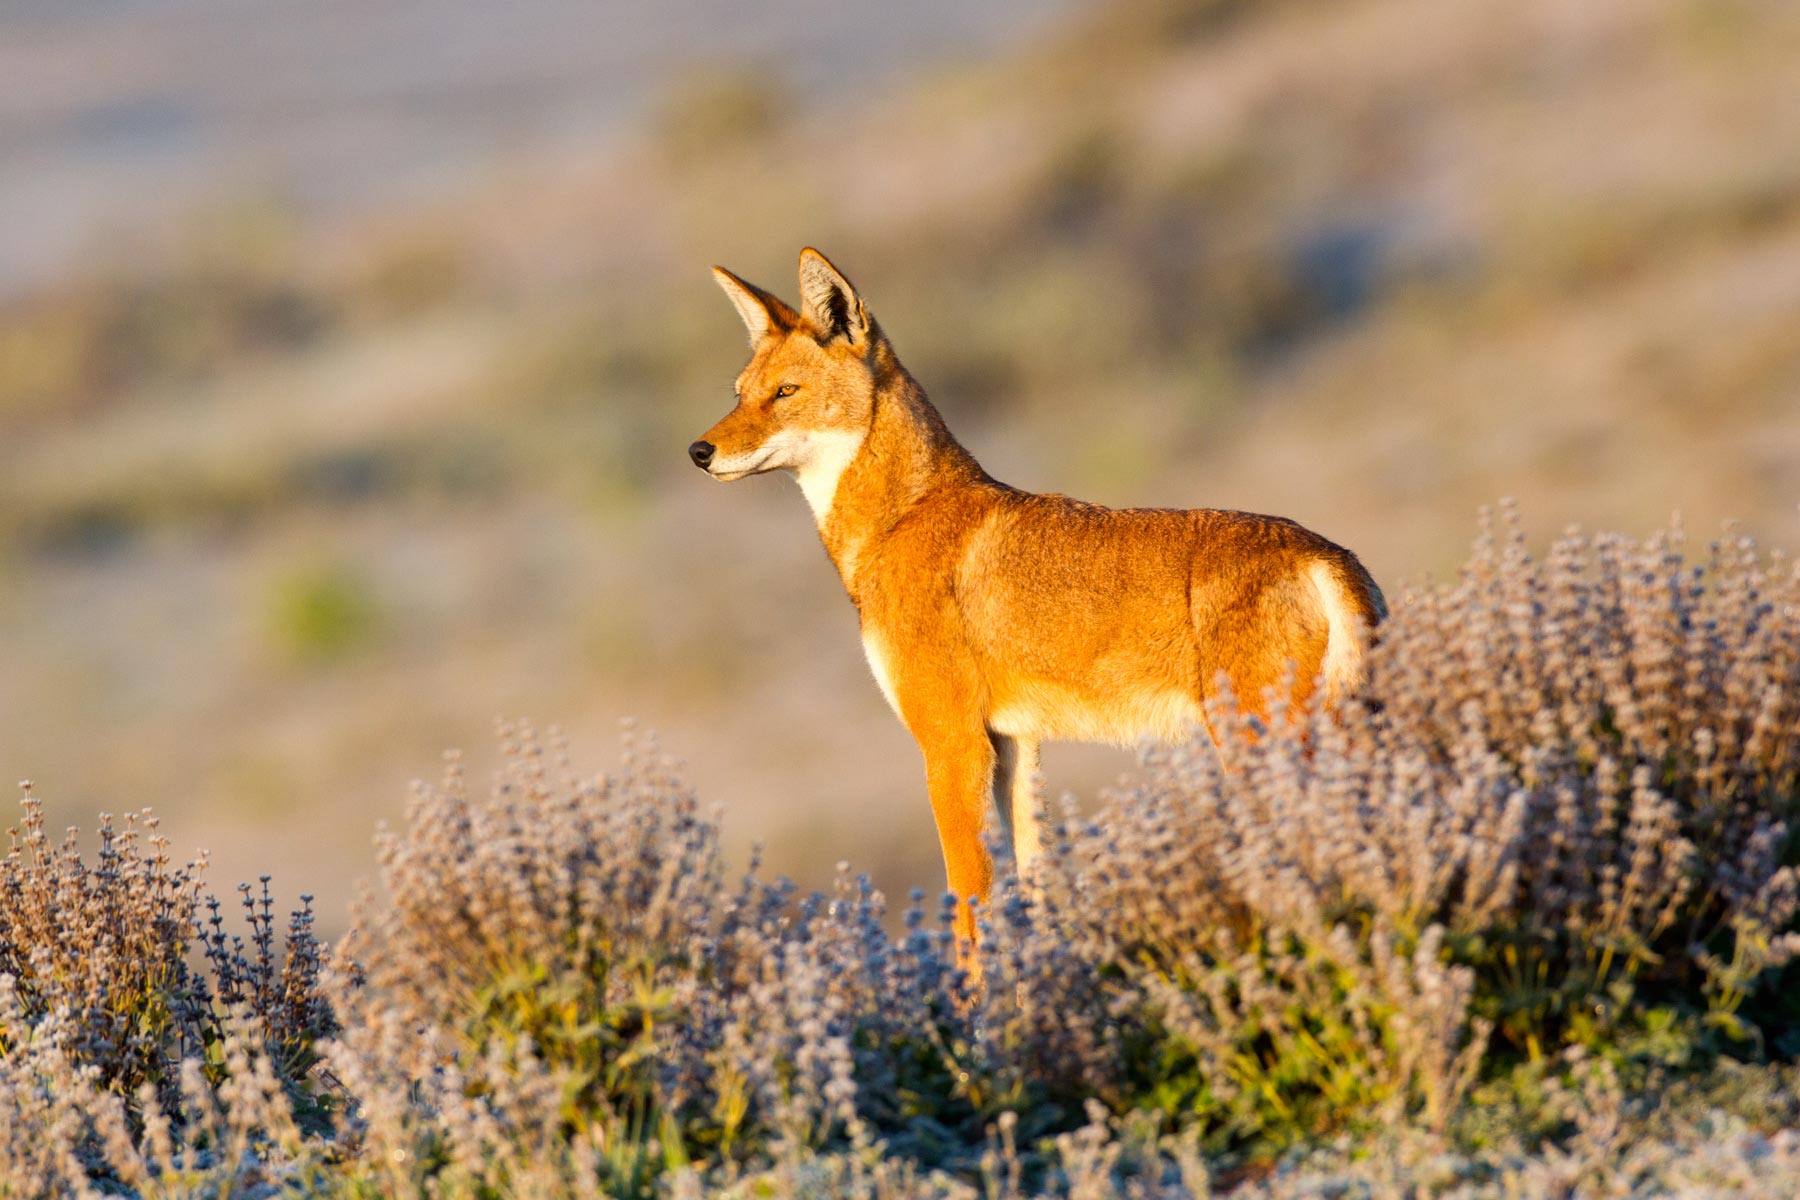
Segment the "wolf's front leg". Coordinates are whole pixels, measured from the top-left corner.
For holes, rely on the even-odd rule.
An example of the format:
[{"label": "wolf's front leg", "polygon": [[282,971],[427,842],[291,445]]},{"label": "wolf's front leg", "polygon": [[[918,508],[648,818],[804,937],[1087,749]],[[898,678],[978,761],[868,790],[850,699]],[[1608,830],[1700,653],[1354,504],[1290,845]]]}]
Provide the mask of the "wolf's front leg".
[{"label": "wolf's front leg", "polygon": [[991,785],[995,753],[984,728],[977,722],[966,732],[941,731],[920,743],[926,759],[928,787],[945,863],[948,887],[958,902],[955,919],[959,962],[979,977],[979,964],[975,956],[977,933],[971,899],[983,905],[990,901],[994,866],[985,839],[988,815],[992,810]]}]

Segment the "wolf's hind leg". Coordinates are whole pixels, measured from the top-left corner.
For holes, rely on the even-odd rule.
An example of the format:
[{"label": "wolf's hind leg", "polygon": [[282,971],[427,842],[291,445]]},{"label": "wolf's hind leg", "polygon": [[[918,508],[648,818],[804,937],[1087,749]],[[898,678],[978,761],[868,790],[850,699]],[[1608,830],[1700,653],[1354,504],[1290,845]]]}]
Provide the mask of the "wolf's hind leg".
[{"label": "wolf's hind leg", "polygon": [[1041,832],[1039,826],[1035,780],[1039,767],[1039,742],[995,733],[990,736],[995,749],[994,794],[995,802],[1007,825],[1016,869],[1022,883],[1028,884],[1031,866],[1041,850]]}]

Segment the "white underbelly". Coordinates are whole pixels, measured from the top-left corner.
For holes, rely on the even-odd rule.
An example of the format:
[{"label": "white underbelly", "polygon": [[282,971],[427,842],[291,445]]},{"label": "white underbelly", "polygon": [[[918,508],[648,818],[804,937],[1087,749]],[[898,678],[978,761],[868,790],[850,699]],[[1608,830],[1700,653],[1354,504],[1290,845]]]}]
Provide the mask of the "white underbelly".
[{"label": "white underbelly", "polygon": [[1088,696],[1054,684],[1034,683],[1017,688],[990,712],[988,722],[997,733],[1032,740],[1059,740],[1106,743],[1131,746],[1146,738],[1169,742],[1187,741],[1204,723],[1204,711],[1196,699],[1177,689],[1157,688],[1103,696]]}]

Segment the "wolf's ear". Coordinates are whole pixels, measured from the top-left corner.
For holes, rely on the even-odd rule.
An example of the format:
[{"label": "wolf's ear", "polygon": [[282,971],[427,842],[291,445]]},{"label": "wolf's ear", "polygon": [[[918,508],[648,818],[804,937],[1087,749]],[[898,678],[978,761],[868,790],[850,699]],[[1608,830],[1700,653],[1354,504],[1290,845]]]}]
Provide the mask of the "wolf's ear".
[{"label": "wolf's ear", "polygon": [[772,332],[793,326],[798,318],[791,308],[778,298],[746,282],[728,270],[715,266],[712,270],[715,279],[736,308],[748,329],[751,344],[753,348]]},{"label": "wolf's ear", "polygon": [[869,315],[851,283],[816,249],[809,247],[801,252],[799,263],[799,284],[803,303],[801,315],[818,333],[824,342],[842,335],[853,347],[866,344],[871,326]]}]

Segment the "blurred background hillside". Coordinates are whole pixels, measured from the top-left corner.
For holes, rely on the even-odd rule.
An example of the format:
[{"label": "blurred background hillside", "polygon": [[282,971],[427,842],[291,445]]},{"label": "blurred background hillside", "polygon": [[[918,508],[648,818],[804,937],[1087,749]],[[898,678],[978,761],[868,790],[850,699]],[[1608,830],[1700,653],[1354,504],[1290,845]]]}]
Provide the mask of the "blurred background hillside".
[{"label": "blurred background hillside", "polygon": [[[465,747],[480,784],[500,713],[561,725],[584,766],[611,763],[621,716],[655,728],[738,842],[809,885],[849,858],[893,896],[942,879],[916,751],[866,676],[854,620],[796,488],[780,476],[720,488],[689,467],[683,448],[725,410],[744,351],[740,323],[705,271],[715,261],[791,297],[796,251],[816,243],[850,274],[963,440],[1000,479],[1106,502],[1247,508],[1292,516],[1359,551],[1391,594],[1460,562],[1480,504],[1513,494],[1539,539],[1572,522],[1642,534],[1679,509],[1702,541],[1727,517],[1790,550],[1800,544],[1800,14],[1790,0],[1119,0],[1115,2],[666,4],[24,0],[0,7],[0,768],[36,780],[58,822],[154,804],[179,854],[210,847],[215,889],[271,869],[282,897],[318,891],[329,930],[371,862],[370,832],[449,746]],[[1131,766],[1128,752],[1051,749],[1051,789],[1087,791]]]}]

